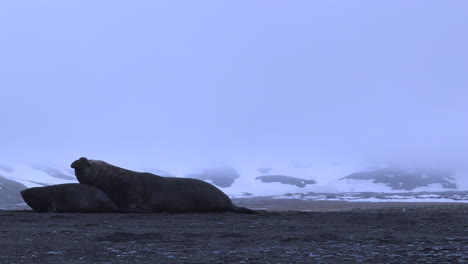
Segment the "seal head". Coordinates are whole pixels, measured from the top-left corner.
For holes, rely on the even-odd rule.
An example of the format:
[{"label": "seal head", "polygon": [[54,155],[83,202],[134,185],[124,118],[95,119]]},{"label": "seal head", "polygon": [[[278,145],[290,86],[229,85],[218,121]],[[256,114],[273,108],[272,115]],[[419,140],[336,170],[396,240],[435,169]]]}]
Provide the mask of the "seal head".
[{"label": "seal head", "polygon": [[[81,158],[73,162],[70,167],[74,169],[75,169],[75,175],[80,183],[89,184],[91,184],[94,180],[95,175],[88,172],[91,168],[91,162],[85,157],[81,157]],[[86,175],[86,177],[83,176]]]},{"label": "seal head", "polygon": [[46,212],[50,211],[48,207],[49,203],[48,202],[49,199],[45,193],[36,191],[38,189],[31,188],[30,189],[26,189],[21,191],[20,193],[24,201],[32,208],[36,211],[39,212]]}]

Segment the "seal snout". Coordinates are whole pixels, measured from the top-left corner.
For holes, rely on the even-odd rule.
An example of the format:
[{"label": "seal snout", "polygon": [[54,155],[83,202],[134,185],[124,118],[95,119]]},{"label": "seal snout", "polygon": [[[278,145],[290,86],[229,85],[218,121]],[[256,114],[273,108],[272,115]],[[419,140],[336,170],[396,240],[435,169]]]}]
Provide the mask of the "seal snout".
[{"label": "seal snout", "polygon": [[29,189],[25,189],[25,190],[20,191],[21,197],[22,197],[25,202],[27,198],[27,192],[28,194],[27,190]]},{"label": "seal snout", "polygon": [[89,160],[85,157],[81,157],[80,159],[73,162],[70,167],[74,169],[78,169],[83,168],[87,166],[89,166]]}]

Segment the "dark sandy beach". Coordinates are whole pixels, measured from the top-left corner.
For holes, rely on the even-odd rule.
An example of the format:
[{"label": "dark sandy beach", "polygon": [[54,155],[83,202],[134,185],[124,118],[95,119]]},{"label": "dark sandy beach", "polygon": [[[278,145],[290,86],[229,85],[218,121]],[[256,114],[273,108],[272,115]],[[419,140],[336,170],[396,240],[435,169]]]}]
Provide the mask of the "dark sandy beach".
[{"label": "dark sandy beach", "polygon": [[[468,204],[419,203],[415,204],[324,202],[301,202],[290,200],[263,201],[243,199],[235,200],[237,204],[254,208],[269,208],[276,211],[263,211],[256,215],[228,213],[210,214],[63,214],[35,213],[31,211],[0,211],[0,263],[468,263]],[[297,210],[316,211],[307,212]]]}]

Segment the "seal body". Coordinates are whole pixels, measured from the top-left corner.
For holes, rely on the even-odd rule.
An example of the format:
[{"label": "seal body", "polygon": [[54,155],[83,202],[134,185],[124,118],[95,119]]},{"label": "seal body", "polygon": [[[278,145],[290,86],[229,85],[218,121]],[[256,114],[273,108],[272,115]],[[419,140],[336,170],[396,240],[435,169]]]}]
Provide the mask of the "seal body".
[{"label": "seal body", "polygon": [[75,183],[77,184],[63,184],[40,187],[29,188],[21,191],[21,195],[26,203],[34,210],[38,212],[67,212],[90,213],[113,212],[118,209],[117,208],[113,201],[101,190],[91,185]]},{"label": "seal body", "polygon": [[208,183],[197,179],[170,177],[162,177],[154,174],[137,172],[117,167],[102,161],[81,158],[72,163],[71,167],[75,169],[75,175],[80,183],[92,185],[102,190],[114,201],[118,208],[126,209],[139,212],[218,212],[229,211],[245,213],[256,213],[255,211],[245,208],[235,206],[227,195],[214,186]]}]

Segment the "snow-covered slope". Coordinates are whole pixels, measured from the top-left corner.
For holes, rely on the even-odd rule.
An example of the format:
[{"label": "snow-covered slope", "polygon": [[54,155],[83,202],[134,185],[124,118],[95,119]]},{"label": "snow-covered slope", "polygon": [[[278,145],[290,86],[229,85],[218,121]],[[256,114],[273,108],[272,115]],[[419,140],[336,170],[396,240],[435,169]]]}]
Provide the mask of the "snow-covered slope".
[{"label": "snow-covered slope", "polygon": [[19,204],[23,202],[22,197],[21,199],[20,191],[26,188],[25,186],[15,181],[8,179],[0,175],[0,208],[8,208]]},{"label": "snow-covered slope", "polygon": [[48,185],[66,183],[77,183],[73,170],[63,165],[54,165],[42,163],[11,162],[7,164],[1,164],[0,169],[0,175],[6,178],[20,183],[29,188],[32,187],[44,186]]}]

